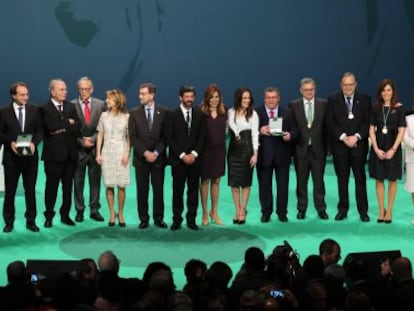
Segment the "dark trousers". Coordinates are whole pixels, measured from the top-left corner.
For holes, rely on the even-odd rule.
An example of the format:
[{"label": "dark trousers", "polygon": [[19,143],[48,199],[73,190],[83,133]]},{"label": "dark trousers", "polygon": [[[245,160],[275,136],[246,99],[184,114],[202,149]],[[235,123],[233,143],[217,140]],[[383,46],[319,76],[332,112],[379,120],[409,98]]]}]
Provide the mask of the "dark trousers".
[{"label": "dark trousers", "polygon": [[75,207],[78,212],[82,212],[85,210],[84,189],[86,170],[88,171],[89,189],[89,199],[90,213],[92,214],[97,212],[100,207],[100,197],[101,175],[101,169],[95,159],[94,153],[90,152],[84,154],[78,161],[77,166],[74,177],[74,199]]},{"label": "dark trousers", "polygon": [[347,213],[349,208],[349,194],[348,187],[350,172],[352,170],[355,182],[355,193],[357,206],[359,214],[365,214],[368,210],[368,205],[366,183],[366,174],[365,169],[366,159],[366,155],[352,155],[350,151],[347,153],[333,156],[334,166],[338,181],[338,185],[339,201],[337,206],[339,212]]},{"label": "dark trousers", "polygon": [[3,216],[5,224],[12,225],[15,219],[15,196],[19,178],[22,176],[26,207],[25,217],[27,222],[34,222],[36,217],[36,207],[35,186],[37,178],[38,164],[38,159],[31,158],[29,159],[21,159],[21,161],[16,162],[16,165],[12,166],[4,165],[5,189],[5,193],[3,205]]},{"label": "dark trousers", "polygon": [[262,215],[270,216],[273,211],[273,192],[272,188],[273,180],[272,182],[273,172],[275,173],[276,187],[277,194],[276,195],[276,213],[280,216],[285,216],[287,213],[288,195],[289,183],[289,179],[290,161],[286,164],[287,163],[280,164],[276,163],[272,166],[268,167],[258,167],[257,170],[259,186],[259,197],[261,205],[261,209]]},{"label": "dark trousers", "polygon": [[76,167],[76,161],[68,160],[64,162],[50,162],[48,161],[44,163],[46,177],[45,198],[45,205],[46,209],[44,214],[47,219],[52,219],[55,214],[54,209],[57,197],[59,182],[63,183],[62,184],[62,204],[60,209],[60,213],[61,217],[65,217],[69,216],[71,206],[74,171]]},{"label": "dark trousers", "polygon": [[313,184],[313,200],[315,208],[319,212],[326,210],[325,193],[324,175],[326,160],[325,158],[315,158],[310,146],[305,156],[306,157],[295,157],[295,167],[297,179],[297,185],[296,189],[297,199],[297,207],[299,211],[304,212],[307,210],[308,202],[308,187],[309,175],[311,175]]},{"label": "dark trousers", "polygon": [[182,214],[184,207],[184,198],[183,200],[185,184],[187,183],[187,211],[186,218],[187,224],[195,224],[196,217],[198,204],[198,197],[200,177],[200,170],[198,166],[194,165],[190,165],[180,164],[172,167],[173,187],[173,222],[179,224],[183,221]]},{"label": "dark trousers", "polygon": [[153,197],[153,219],[155,223],[163,221],[164,215],[164,182],[165,170],[163,165],[155,165],[147,162],[135,167],[135,172],[137,195],[137,205],[138,215],[141,222],[149,222],[148,206],[149,184],[151,182]]}]

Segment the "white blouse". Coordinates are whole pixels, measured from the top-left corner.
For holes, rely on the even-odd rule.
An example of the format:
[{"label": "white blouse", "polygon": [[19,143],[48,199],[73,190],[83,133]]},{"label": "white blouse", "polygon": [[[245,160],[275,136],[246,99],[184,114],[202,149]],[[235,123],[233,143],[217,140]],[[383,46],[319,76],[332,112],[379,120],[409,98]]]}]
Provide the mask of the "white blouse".
[{"label": "white blouse", "polygon": [[234,108],[230,108],[228,112],[228,122],[230,130],[234,132],[235,136],[238,136],[241,131],[246,130],[251,130],[252,141],[253,149],[257,152],[259,145],[259,119],[257,113],[253,109],[253,113],[250,119],[247,121],[245,116],[237,115],[235,119],[235,112]]}]

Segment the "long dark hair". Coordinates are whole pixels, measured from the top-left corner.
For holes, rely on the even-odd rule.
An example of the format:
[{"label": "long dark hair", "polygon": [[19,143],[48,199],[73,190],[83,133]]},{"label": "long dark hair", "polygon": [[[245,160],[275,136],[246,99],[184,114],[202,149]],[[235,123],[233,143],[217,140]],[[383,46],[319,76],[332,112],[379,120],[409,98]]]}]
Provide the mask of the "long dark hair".
[{"label": "long dark hair", "polygon": [[376,93],[376,97],[377,101],[376,107],[377,109],[381,109],[384,105],[384,101],[381,94],[385,87],[388,85],[390,86],[393,92],[393,95],[392,95],[390,108],[392,109],[396,107],[398,103],[398,96],[394,82],[390,79],[383,79],[380,83]]},{"label": "long dark hair", "polygon": [[250,89],[246,87],[241,87],[243,88],[239,88],[235,91],[234,98],[233,106],[235,110],[235,118],[237,113],[241,108],[241,105],[242,101],[243,93],[248,92],[250,96],[250,104],[248,108],[246,109],[245,114],[246,119],[248,122],[253,113],[254,100],[253,97],[252,93]]}]

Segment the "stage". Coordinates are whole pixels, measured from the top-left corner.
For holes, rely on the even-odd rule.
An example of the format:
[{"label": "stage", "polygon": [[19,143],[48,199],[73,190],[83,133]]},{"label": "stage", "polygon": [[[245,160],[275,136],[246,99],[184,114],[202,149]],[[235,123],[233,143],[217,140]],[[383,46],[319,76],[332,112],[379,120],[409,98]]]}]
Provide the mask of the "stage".
[{"label": "stage", "polygon": [[[101,191],[101,212],[107,221],[102,223],[90,220],[86,211],[84,222],[72,227],[61,224],[58,216],[54,218],[53,227],[49,229],[44,228],[44,190],[45,180],[42,161],[39,167],[39,178],[36,186],[39,233],[33,233],[25,229],[23,188],[20,183],[16,198],[17,213],[13,232],[8,234],[0,232],[0,247],[1,251],[0,268],[0,286],[7,284],[6,269],[8,263],[15,260],[43,259],[48,260],[74,260],[90,257],[96,260],[104,250],[113,250],[121,261],[120,275],[124,277],[141,277],[146,266],[153,261],[163,261],[172,267],[177,288],[181,289],[185,282],[183,265],[191,258],[201,259],[209,265],[215,261],[226,261],[236,273],[243,260],[245,250],[251,246],[260,247],[267,255],[271,253],[275,246],[283,244],[286,239],[299,254],[301,263],[311,254],[317,254],[319,243],[326,238],[333,238],[341,244],[341,263],[348,253],[371,251],[400,250],[402,255],[414,259],[414,251],[412,239],[414,227],[411,223],[414,213],[410,194],[405,192],[403,181],[399,182],[392,224],[377,223],[377,207],[374,180],[369,179],[367,183],[368,190],[370,223],[361,222],[355,206],[352,177],[350,182],[351,207],[346,220],[339,222],[335,220],[337,197],[337,185],[332,163],[328,160],[325,178],[329,220],[320,220],[312,204],[308,209],[305,220],[296,220],[296,199],[295,190],[296,178],[292,165],[290,178],[289,219],[288,223],[280,223],[274,213],[269,223],[262,224],[259,219],[261,215],[256,177],[255,177],[249,202],[246,224],[242,225],[232,224],[234,210],[230,189],[227,185],[227,176],[221,179],[220,189],[219,214],[225,225],[221,226],[217,225],[201,226],[201,206],[199,206],[197,222],[202,229],[198,231],[190,231],[183,222],[183,229],[173,232],[168,229],[156,228],[151,221],[149,229],[138,230],[135,181],[128,187],[125,211],[126,227],[107,227],[108,213],[104,192]],[[171,224],[171,175],[169,166],[166,171],[165,190],[165,223]],[[72,207],[71,218],[75,218],[75,211]],[[56,205],[58,211],[60,198]]]}]

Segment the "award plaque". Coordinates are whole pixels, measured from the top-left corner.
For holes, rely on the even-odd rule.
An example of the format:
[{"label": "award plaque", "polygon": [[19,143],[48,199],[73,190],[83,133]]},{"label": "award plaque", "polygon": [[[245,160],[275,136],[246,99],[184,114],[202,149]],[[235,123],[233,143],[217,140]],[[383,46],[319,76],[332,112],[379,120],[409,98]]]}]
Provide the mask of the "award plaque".
[{"label": "award plaque", "polygon": [[18,135],[16,142],[16,148],[19,155],[24,156],[32,156],[33,154],[30,148],[30,144],[32,140],[32,134],[20,134],[22,135]]},{"label": "award plaque", "polygon": [[283,125],[283,118],[271,118],[273,119],[269,119],[269,122],[270,132],[272,136],[283,136],[282,123]]}]

